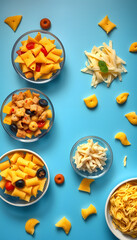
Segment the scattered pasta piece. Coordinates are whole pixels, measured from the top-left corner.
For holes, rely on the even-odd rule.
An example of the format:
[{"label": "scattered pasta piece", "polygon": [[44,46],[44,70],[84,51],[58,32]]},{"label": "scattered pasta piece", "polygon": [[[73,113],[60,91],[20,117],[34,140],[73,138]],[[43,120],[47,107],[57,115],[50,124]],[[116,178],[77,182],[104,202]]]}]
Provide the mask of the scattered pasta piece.
[{"label": "scattered pasta piece", "polygon": [[[115,228],[119,230],[124,234],[126,234],[132,237],[133,238],[136,238],[137,236],[137,227],[136,223],[137,209],[137,182],[135,181],[131,181],[126,183],[125,183],[121,186],[115,190],[115,191],[110,198],[109,207],[109,212],[112,217],[112,222]],[[125,236],[125,238],[130,239],[132,238],[130,238],[129,238]]]},{"label": "scattered pasta piece", "polygon": [[84,99],[84,101],[87,107],[90,108],[95,108],[97,106],[98,102],[97,98],[95,94],[92,95]]},{"label": "scattered pasta piece", "polygon": [[123,161],[124,165],[124,167],[126,167],[127,161],[127,156],[125,156]]},{"label": "scattered pasta piece", "polygon": [[68,234],[71,228],[71,222],[65,217],[63,217],[60,221],[55,224],[56,227],[63,228],[63,230],[64,230],[66,234]]},{"label": "scattered pasta piece", "polygon": [[106,153],[108,149],[106,148],[104,148],[96,142],[94,144],[93,139],[88,139],[87,142],[82,144],[78,145],[77,149],[73,158],[75,160],[76,168],[82,171],[88,171],[89,173],[96,172],[100,169],[101,170],[103,170],[105,165],[106,165],[107,158],[107,154]]},{"label": "scattered pasta piece", "polygon": [[129,95],[129,93],[122,93],[118,96],[117,96],[116,100],[118,104],[122,104],[126,102]]},{"label": "scattered pasta piece", "polygon": [[36,219],[30,218],[32,219],[30,219],[26,222],[25,227],[26,232],[32,235],[34,234],[34,230],[36,229],[34,229],[36,225],[36,224],[41,223]]},{"label": "scattered pasta piece", "polygon": [[22,16],[20,15],[15,15],[17,16],[13,16],[7,17],[4,21],[5,23],[9,25],[9,27],[11,27],[14,32],[15,32],[22,18]]},{"label": "scattered pasta piece", "polygon": [[82,180],[78,189],[80,191],[82,191],[90,193],[91,192],[90,188],[90,184],[95,180],[93,179],[89,179],[86,178],[82,179]]},{"label": "scattered pasta piece", "polygon": [[125,115],[125,116],[132,125],[137,125],[137,116],[135,112],[131,112]]},{"label": "scattered pasta piece", "polygon": [[88,216],[92,214],[96,214],[97,212],[96,208],[91,204],[90,205],[87,209],[81,209],[81,213],[84,220],[87,219]]},{"label": "scattered pasta piece", "polygon": [[106,31],[107,34],[111,31],[117,26],[109,20],[108,16],[106,16],[97,24],[105,31]]},{"label": "scattered pasta piece", "polygon": [[133,42],[135,43],[132,43],[129,49],[130,52],[137,52],[137,42]]},{"label": "scattered pasta piece", "polygon": [[93,75],[92,79],[91,86],[96,87],[97,87],[98,84],[104,82],[108,85],[106,86],[109,87],[113,80],[118,77],[120,81],[122,81],[122,77],[121,75],[124,71],[126,74],[127,70],[124,68],[123,64],[126,64],[126,62],[116,55],[116,51],[112,48],[112,41],[109,41],[109,46],[105,43],[103,43],[103,46],[99,46],[99,47],[94,46],[91,51],[91,52],[84,51],[86,52],[84,52],[88,59],[88,62],[86,62],[86,67],[80,71]]},{"label": "scattered pasta piece", "polygon": [[126,146],[127,144],[127,146],[132,144],[128,141],[126,134],[122,132],[120,132],[115,135],[115,139],[116,139],[120,140],[122,144]]}]

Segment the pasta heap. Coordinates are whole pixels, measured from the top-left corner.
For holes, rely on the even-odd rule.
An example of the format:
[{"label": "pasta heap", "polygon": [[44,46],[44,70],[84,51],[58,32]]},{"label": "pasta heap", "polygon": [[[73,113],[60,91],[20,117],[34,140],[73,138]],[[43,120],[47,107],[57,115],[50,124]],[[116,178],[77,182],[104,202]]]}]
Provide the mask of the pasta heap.
[{"label": "pasta heap", "polygon": [[104,148],[97,143],[99,142],[94,143],[92,139],[88,139],[87,142],[87,143],[82,144],[77,147],[77,152],[76,150],[75,155],[73,158],[75,161],[76,166],[79,170],[88,171],[89,173],[96,172],[99,170],[97,169],[103,170],[105,165],[106,165],[107,156],[106,153],[108,149],[106,148]]},{"label": "pasta heap", "polygon": [[[45,177],[41,179],[37,177],[37,170],[42,168],[44,167],[44,163],[36,156],[30,153],[18,152],[8,155],[9,159],[1,163],[0,164],[0,175],[2,179],[1,178],[0,184],[0,188],[5,190],[4,193],[15,197],[18,197],[23,200],[29,202],[32,196],[36,197],[39,191],[43,192],[45,184],[47,180],[47,178]],[[21,188],[16,187],[16,182],[22,179],[25,183],[25,187]],[[7,181],[10,181],[14,187],[12,191],[7,191],[6,186]]]},{"label": "pasta heap", "polygon": [[[93,75],[91,85],[92,86],[96,88],[99,83],[105,82],[107,85],[107,87],[109,87],[113,80],[118,77],[120,81],[122,81],[122,77],[121,75],[124,71],[126,74],[127,70],[123,67],[125,66],[122,65],[127,63],[121,59],[121,58],[117,56],[115,51],[112,47],[112,41],[109,41],[109,46],[105,43],[103,43],[103,46],[98,47],[94,46],[90,53],[86,51],[84,52],[88,59],[88,62],[86,62],[86,68],[82,69],[81,71],[85,73],[87,73]],[[105,72],[101,71],[101,70],[98,64],[99,64],[99,61],[102,61],[106,63],[108,70],[109,71]]]},{"label": "pasta heap", "polygon": [[110,199],[110,214],[112,217],[112,222],[115,228],[118,229],[124,234],[130,235],[132,238],[136,238],[137,236],[137,183],[136,181],[132,181],[124,184],[117,189],[112,195]]}]

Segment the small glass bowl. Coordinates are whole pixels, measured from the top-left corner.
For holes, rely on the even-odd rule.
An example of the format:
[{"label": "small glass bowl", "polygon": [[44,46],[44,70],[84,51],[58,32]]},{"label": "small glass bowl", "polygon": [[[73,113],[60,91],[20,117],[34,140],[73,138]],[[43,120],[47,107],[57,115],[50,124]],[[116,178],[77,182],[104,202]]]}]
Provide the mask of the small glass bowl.
[{"label": "small glass bowl", "polygon": [[[12,63],[15,70],[19,75],[21,77],[27,81],[30,82],[38,84],[41,84],[46,83],[53,80],[54,79],[59,75],[64,65],[65,59],[65,50],[62,43],[61,42],[55,35],[47,31],[41,30],[31,30],[33,31],[29,31],[20,36],[16,41],[13,47],[11,55]],[[14,62],[16,58],[19,55],[15,52],[19,50],[19,47],[21,47],[21,41],[27,40],[28,35],[33,38],[37,35],[38,32],[40,32],[42,37],[46,37],[51,40],[55,40],[55,43],[54,43],[58,49],[62,49],[62,53],[61,57],[63,57],[63,61],[60,63],[60,67],[61,67],[57,72],[53,74],[51,78],[47,79],[37,79],[35,82],[34,78],[29,79],[25,77],[24,72],[23,74],[20,68],[19,63],[16,63]]]},{"label": "small glass bowl", "polygon": [[[32,196],[30,200],[30,202],[27,202],[18,198],[18,197],[11,196],[4,193],[4,189],[1,189],[0,187],[0,198],[7,203],[14,206],[21,207],[29,206],[37,202],[44,196],[48,189],[50,180],[50,176],[48,168],[46,164],[42,158],[36,153],[30,150],[26,149],[16,149],[9,151],[5,153],[5,154],[0,157],[0,162],[2,162],[6,161],[9,154],[12,154],[18,152],[30,153],[34,155],[40,159],[44,164],[44,166],[43,168],[46,172],[46,176],[47,180],[45,184],[43,192],[38,191],[38,193],[36,197]],[[0,179],[1,181],[1,177],[0,175]]]},{"label": "small glass bowl", "polygon": [[130,240],[137,239],[137,238],[133,238],[130,236],[126,234],[123,234],[120,230],[115,228],[113,223],[112,221],[112,217],[111,217],[109,212],[110,206],[110,199],[113,193],[121,186],[126,183],[130,182],[134,181],[132,182],[137,182],[137,178],[132,178],[128,179],[120,183],[116,186],[113,188],[108,197],[105,205],[105,216],[106,222],[111,232],[119,239],[126,240]]},{"label": "small glass bowl", "polygon": [[[107,142],[103,139],[99,137],[93,136],[87,136],[78,140],[73,146],[70,153],[70,161],[72,166],[76,173],[85,178],[93,179],[98,178],[102,176],[110,169],[113,159],[113,154],[111,148]],[[84,171],[80,170],[76,167],[75,160],[73,158],[75,155],[76,150],[77,152],[77,147],[82,144],[87,143],[88,138],[89,139],[92,139],[94,143],[96,142],[104,148],[106,148],[109,150],[106,153],[107,157],[106,164],[107,165],[103,166],[103,170],[97,169],[97,172],[95,172],[89,173],[88,171]]]},{"label": "small glass bowl", "polygon": [[[38,140],[49,132],[53,124],[54,120],[54,108],[51,101],[50,100],[44,93],[36,89],[30,88],[22,88],[17,90],[16,90],[9,94],[5,100],[4,101],[1,108],[1,121],[2,125],[5,130],[10,136],[16,140],[23,142],[34,142]],[[27,137],[24,139],[25,138],[20,138],[16,136],[16,132],[15,134],[10,128],[10,125],[4,124],[3,121],[5,117],[8,114],[3,113],[3,109],[5,105],[9,103],[12,99],[12,95],[15,94],[19,94],[19,92],[24,92],[28,90],[31,90],[29,91],[34,92],[40,94],[40,98],[43,98],[47,100],[48,101],[49,109],[51,109],[52,113],[52,118],[50,120],[50,125],[48,129],[46,130],[42,130],[42,133],[36,137],[33,135],[31,139]]]}]

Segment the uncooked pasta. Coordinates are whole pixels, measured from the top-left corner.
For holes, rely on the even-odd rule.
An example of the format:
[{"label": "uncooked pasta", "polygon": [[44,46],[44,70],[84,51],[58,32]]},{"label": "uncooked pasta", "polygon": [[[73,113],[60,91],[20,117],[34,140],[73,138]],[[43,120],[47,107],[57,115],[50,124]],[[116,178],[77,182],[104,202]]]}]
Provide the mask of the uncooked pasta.
[{"label": "uncooked pasta", "polygon": [[137,237],[137,181],[132,181],[128,182],[119,187],[112,195],[110,199],[110,214],[112,217],[112,222],[115,228],[119,229],[123,234],[125,234],[129,235],[134,238]]}]

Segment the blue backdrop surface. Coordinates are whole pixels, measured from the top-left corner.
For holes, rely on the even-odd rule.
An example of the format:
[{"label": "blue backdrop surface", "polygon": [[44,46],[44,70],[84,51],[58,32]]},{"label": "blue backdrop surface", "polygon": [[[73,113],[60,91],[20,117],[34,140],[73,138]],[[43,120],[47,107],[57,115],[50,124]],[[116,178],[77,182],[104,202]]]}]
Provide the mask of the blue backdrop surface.
[{"label": "blue backdrop surface", "polygon": [[[0,124],[0,155],[10,150],[17,148],[26,148],[35,151],[44,159],[48,166],[51,176],[50,186],[45,196],[37,203],[32,206],[24,208],[19,208],[11,206],[0,200],[0,224],[1,240],[7,240],[11,239],[18,240],[28,240],[33,238],[25,232],[25,222],[30,218],[37,218],[40,222],[35,231],[34,239],[44,240],[45,239],[58,239],[63,240],[67,238],[71,240],[79,239],[94,240],[103,239],[107,240],[116,239],[109,230],[105,221],[104,209],[107,197],[112,188],[120,182],[126,179],[137,176],[137,146],[137,127],[130,124],[124,116],[127,112],[137,111],[137,89],[137,68],[136,66],[137,58],[136,54],[129,53],[129,47],[131,43],[137,41],[137,33],[136,28],[137,16],[136,12],[137,6],[137,1],[133,0],[103,0],[86,0],[82,1],[46,0],[26,0],[22,1],[16,0],[6,0],[1,1],[0,14],[0,72],[1,79],[0,98],[0,105],[8,94],[14,90],[24,87],[31,87],[36,88],[44,92],[51,100],[55,109],[55,121],[52,129],[47,136],[37,142],[31,144],[21,143],[10,138]],[[52,82],[38,86],[39,85],[28,83],[20,78],[14,70],[11,61],[11,51],[14,43],[19,36],[28,31],[36,29],[40,29],[40,20],[45,17],[50,18],[52,25],[50,31],[58,37],[62,42],[65,48],[66,54],[66,61],[63,69],[60,75]],[[73,170],[70,164],[69,156],[71,148],[76,141],[80,138],[89,135],[94,135],[103,138],[109,143],[112,148],[114,157],[112,167],[106,175],[99,179],[95,180],[91,187],[91,194],[79,192],[78,189],[81,179]],[[127,74],[122,74],[123,81],[115,80],[108,89],[105,84],[101,84],[95,89],[90,87],[92,76],[80,72],[80,69],[84,67],[86,59],[84,54],[84,50],[90,51],[94,45],[99,46],[104,42],[108,43],[112,39],[114,48],[119,56],[126,61]],[[15,34],[3,21],[7,16],[22,15],[22,20]],[[102,20],[107,14],[111,20],[118,26],[108,35],[98,26],[98,22]],[[65,216],[72,222],[72,228],[68,236],[61,230],[56,229],[55,223],[64,216]],[[98,99],[98,105],[96,109],[92,110],[87,109],[83,102],[83,98],[95,93]],[[81,208],[87,208],[91,203],[97,208],[97,215],[90,216],[85,222],[81,217]],[[115,133],[122,131],[126,133],[132,146],[126,147],[122,146],[119,141],[114,140]],[[116,105],[116,97],[123,92],[129,92],[129,97],[127,102],[122,106]],[[63,186],[59,187],[54,183],[54,176],[58,173],[62,173],[65,177],[65,182]],[[127,154],[127,165],[124,169],[123,162],[123,158]]]}]

